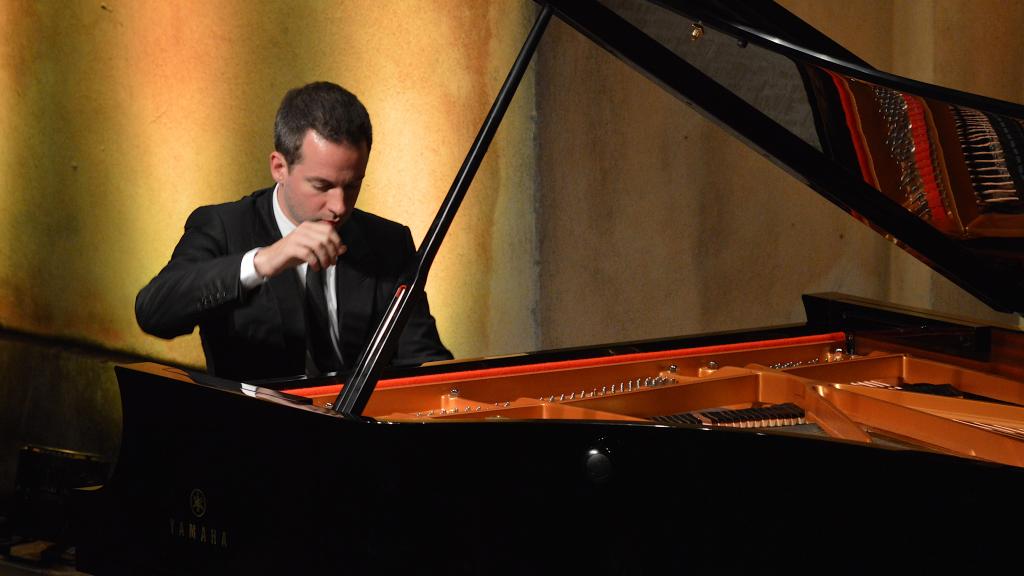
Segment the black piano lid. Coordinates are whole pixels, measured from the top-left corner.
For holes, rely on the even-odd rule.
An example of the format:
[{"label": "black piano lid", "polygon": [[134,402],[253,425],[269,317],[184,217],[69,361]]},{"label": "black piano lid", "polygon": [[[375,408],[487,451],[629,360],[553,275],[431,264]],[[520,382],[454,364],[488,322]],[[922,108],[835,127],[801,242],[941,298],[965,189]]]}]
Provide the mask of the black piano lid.
[{"label": "black piano lid", "polygon": [[[811,188],[998,311],[1024,313],[1024,106],[923,83],[878,71],[772,1],[733,2],[712,0],[553,0],[539,4],[552,6],[559,18],[753,148]],[[695,29],[701,38],[690,40]]]}]

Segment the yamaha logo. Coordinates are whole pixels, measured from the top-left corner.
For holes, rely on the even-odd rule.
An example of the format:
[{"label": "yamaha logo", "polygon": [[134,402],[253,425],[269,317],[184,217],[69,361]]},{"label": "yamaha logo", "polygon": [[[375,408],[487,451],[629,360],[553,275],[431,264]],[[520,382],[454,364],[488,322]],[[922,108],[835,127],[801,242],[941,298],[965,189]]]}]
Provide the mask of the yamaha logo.
[{"label": "yamaha logo", "polygon": [[179,541],[203,545],[215,546],[224,549],[228,548],[228,531],[222,525],[215,526],[199,521],[206,515],[208,508],[208,502],[205,494],[200,488],[193,488],[188,496],[188,506],[193,517],[187,520],[179,518],[173,516],[169,517],[169,535]]},{"label": "yamaha logo", "polygon": [[190,507],[193,515],[197,518],[201,518],[205,515],[207,508],[207,500],[205,495],[202,490],[196,488],[191,491],[189,501],[190,499]]}]

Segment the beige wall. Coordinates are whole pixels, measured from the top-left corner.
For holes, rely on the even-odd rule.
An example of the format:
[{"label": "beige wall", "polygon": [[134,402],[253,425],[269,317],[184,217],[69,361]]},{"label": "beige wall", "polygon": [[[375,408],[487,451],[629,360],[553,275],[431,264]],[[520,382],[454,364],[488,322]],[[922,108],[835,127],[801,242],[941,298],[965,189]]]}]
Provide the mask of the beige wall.
[{"label": "beige wall", "polygon": [[[202,364],[197,336],[167,342],[141,334],[131,310],[136,291],[164,264],[190,210],[200,204],[230,200],[269,183],[266,166],[273,110],[285,89],[320,77],[337,80],[360,95],[375,118],[376,144],[360,206],[409,224],[418,240],[428,225],[537,11],[532,2],[382,2],[134,0],[42,2],[7,0],[0,7],[0,210],[0,326],[68,338],[177,363]],[[428,289],[445,340],[459,357],[803,321],[799,294],[831,290],[1004,320],[888,244],[555,19],[437,261]],[[1024,7],[1007,3],[929,2],[827,2],[788,0],[784,4],[879,68],[992,96],[1024,101],[1019,24],[1024,21]]]},{"label": "beige wall", "polygon": [[[537,10],[528,0],[463,1],[157,0],[54,1],[0,0],[0,283],[0,328],[94,343],[110,351],[150,355],[179,365],[203,363],[195,336],[167,342],[143,335],[135,324],[132,305],[136,292],[165,262],[191,209],[200,204],[231,200],[269,183],[266,166],[273,111],[285,89],[320,77],[337,80],[362,96],[375,120],[375,148],[361,206],[409,224],[418,239],[426,230]],[[442,334],[457,356],[471,356],[801,322],[800,294],[829,290],[1006,321],[919,264],[556,20],[549,32],[438,259],[428,287]],[[1022,4],[993,1],[851,1],[785,0],[785,5],[881,69],[999,98],[1024,102]],[[45,345],[6,335],[0,349],[0,508],[13,497],[14,463],[19,445],[36,443],[117,456],[120,408],[110,362],[130,359],[120,354]]]},{"label": "beige wall", "polygon": [[[1024,102],[1024,66],[1018,56],[1024,51],[1024,40],[1018,32],[1024,22],[1024,5],[1017,2],[944,0],[939,2],[920,0],[880,3],[870,0],[844,3],[786,0],[784,5],[876,67],[895,74],[938,85],[1019,103]],[[1020,323],[1020,316],[994,314],[968,294],[896,248],[890,248],[888,299],[907,304],[1010,323]]]},{"label": "beige wall", "polygon": [[[800,294],[834,291],[1016,324],[1017,316],[997,314],[842,212],[565,25],[554,23],[540,60],[538,93],[540,288],[541,346],[555,347],[803,322]],[[1024,22],[1021,7],[993,2],[989,13],[965,2],[880,3],[872,0],[846,3],[790,0],[783,4],[878,68],[985,94],[1023,102],[1019,36],[1010,32]]]},{"label": "beige wall", "polygon": [[[286,89],[317,79],[332,79],[357,92],[369,109],[375,125],[375,145],[360,207],[409,224],[417,241],[423,236],[531,23],[535,8],[530,2],[376,1],[123,0],[50,2],[6,0],[0,8],[0,192],[0,327],[69,338],[178,363],[203,364],[197,335],[167,342],[143,335],[136,325],[133,312],[134,294],[166,263],[188,213],[198,205],[232,200],[271,183],[267,167],[274,110]],[[458,355],[477,355],[496,349],[529,349],[537,342],[531,316],[519,312],[535,300],[535,284],[518,279],[533,276],[535,242],[531,193],[535,175],[533,155],[533,82],[529,79],[519,94],[444,248],[427,287],[445,340]]]}]

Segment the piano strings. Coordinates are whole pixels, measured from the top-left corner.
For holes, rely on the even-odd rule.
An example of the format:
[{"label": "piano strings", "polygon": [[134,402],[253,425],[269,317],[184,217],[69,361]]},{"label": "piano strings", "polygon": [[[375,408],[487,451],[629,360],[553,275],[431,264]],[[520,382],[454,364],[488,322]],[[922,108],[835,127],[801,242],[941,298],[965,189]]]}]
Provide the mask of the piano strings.
[{"label": "piano strings", "polygon": [[[1024,212],[1024,208],[1018,186],[1024,172],[1019,143],[1024,134],[1018,121],[960,106],[950,106],[974,191],[978,207],[981,212],[987,211],[1017,213]],[[1011,168],[1017,173],[1016,179],[1011,172]],[[1008,149],[1013,154],[1007,154]]]}]

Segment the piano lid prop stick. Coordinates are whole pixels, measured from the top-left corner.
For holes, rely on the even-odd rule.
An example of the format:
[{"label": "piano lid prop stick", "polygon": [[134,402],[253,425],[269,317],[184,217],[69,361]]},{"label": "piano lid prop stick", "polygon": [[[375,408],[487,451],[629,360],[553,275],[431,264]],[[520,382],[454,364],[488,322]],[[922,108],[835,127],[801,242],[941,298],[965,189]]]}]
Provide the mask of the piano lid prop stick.
[{"label": "piano lid prop stick", "polygon": [[384,366],[392,357],[399,337],[417,300],[422,297],[429,269],[444,237],[474,177],[476,172],[529,64],[552,13],[552,6],[545,4],[539,15],[498,94],[475,140],[412,263],[403,276],[399,286],[380,324],[359,358],[350,376],[333,405],[334,410],[344,415],[359,418],[375,387]]}]

